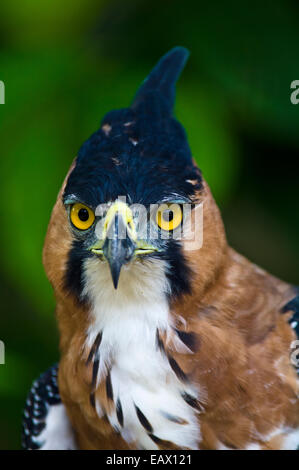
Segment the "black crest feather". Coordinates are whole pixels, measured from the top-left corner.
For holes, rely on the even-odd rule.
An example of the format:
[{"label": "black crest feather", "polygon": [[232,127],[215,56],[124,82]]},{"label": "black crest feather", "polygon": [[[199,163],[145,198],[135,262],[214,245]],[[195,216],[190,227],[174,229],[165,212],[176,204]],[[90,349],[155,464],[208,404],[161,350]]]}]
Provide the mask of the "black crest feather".
[{"label": "black crest feather", "polygon": [[100,129],[93,134],[82,146],[78,154],[76,165],[69,177],[63,198],[67,199],[69,195],[76,194],[79,199],[92,207],[126,194],[133,203],[150,204],[162,199],[169,194],[176,193],[188,198],[201,188],[201,173],[194,164],[184,128],[173,115],[173,109],[175,98],[175,85],[189,55],[188,51],[182,47],[176,47],[163,56],[140,87],[131,107],[110,111],[103,118]]},{"label": "black crest feather", "polygon": [[175,47],[163,56],[158,62],[149,75],[144,81],[137,93],[131,108],[138,110],[141,105],[149,100],[152,101],[152,94],[155,93],[163,103],[166,111],[168,112],[169,116],[172,114],[175,98],[175,86],[180,74],[184,67],[189,56],[189,51],[182,47]]}]

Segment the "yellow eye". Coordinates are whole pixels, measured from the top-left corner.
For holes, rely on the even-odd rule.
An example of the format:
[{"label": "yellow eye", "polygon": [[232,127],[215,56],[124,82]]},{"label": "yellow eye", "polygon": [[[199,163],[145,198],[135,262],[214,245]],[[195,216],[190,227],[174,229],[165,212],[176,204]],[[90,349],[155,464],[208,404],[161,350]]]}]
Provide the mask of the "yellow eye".
[{"label": "yellow eye", "polygon": [[161,229],[167,231],[171,231],[177,228],[181,224],[183,217],[182,210],[179,204],[163,204],[158,207],[156,214],[156,222]]},{"label": "yellow eye", "polygon": [[95,216],[93,211],[88,207],[80,203],[77,203],[72,206],[70,214],[71,221],[72,223],[77,229],[82,230],[86,230],[91,227],[95,219]]}]

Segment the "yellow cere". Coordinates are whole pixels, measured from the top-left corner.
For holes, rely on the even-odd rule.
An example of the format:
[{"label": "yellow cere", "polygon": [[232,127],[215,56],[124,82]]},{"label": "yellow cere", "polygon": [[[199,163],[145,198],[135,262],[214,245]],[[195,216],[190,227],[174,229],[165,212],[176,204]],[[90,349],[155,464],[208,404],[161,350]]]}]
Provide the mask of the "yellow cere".
[{"label": "yellow cere", "polygon": [[106,235],[110,225],[114,219],[114,218],[117,213],[122,217],[127,227],[128,232],[134,241],[137,237],[135,228],[135,224],[134,224],[132,211],[128,205],[122,201],[116,200],[108,210],[104,222],[103,239]]},{"label": "yellow cere", "polygon": [[94,212],[88,207],[83,204],[79,203],[76,203],[72,206],[70,216],[72,224],[78,229],[81,230],[86,230],[90,228],[94,222],[95,218]]},{"label": "yellow cere", "polygon": [[172,231],[176,229],[181,223],[183,218],[182,210],[179,204],[161,204],[158,208],[156,215],[156,222],[159,227],[163,230],[168,231]]}]

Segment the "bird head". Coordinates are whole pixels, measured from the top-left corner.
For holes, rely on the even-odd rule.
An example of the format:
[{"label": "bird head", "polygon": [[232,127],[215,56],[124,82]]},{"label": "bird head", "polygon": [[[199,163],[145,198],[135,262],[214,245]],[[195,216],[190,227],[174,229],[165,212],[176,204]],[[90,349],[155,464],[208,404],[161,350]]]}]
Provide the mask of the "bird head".
[{"label": "bird head", "polygon": [[[190,292],[192,285],[192,254],[185,255],[186,234],[194,224],[195,207],[203,202],[208,190],[197,167],[192,158],[184,127],[174,118],[175,85],[189,55],[187,49],[176,47],[163,56],[140,87],[130,107],[110,112],[104,116],[100,128],[82,146],[67,176],[53,212],[44,251],[44,261],[48,275],[54,286],[61,285],[81,301],[86,300],[86,283],[90,281],[88,268],[105,274],[105,282],[109,282],[117,292],[120,284],[126,289],[127,277],[133,272],[137,272],[139,288],[142,283],[142,273],[153,273],[158,265],[164,276],[167,295],[175,297]],[[215,225],[218,215],[209,210],[211,220]],[[55,280],[56,272],[63,273],[63,279]]]}]

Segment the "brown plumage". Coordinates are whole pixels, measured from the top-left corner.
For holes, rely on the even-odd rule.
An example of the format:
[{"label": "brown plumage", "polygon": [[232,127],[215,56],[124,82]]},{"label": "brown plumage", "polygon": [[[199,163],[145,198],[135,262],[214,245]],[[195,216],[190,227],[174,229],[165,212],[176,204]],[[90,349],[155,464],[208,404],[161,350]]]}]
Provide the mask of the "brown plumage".
[{"label": "brown plumage", "polygon": [[[196,448],[203,449],[238,448],[279,449],[298,445],[299,426],[298,381],[296,370],[290,361],[291,345],[297,336],[288,321],[294,312],[282,310],[297,295],[293,287],[262,270],[228,246],[220,213],[206,182],[202,180],[200,187],[196,187],[192,199],[194,203],[203,203],[203,246],[195,251],[183,250],[186,242],[182,242],[184,259],[191,272],[190,290],[169,298],[169,329],[155,328],[152,344],[152,354],[167,370],[166,374],[175,385],[180,406],[176,409],[160,410],[160,420],[177,430],[178,436],[189,424],[190,416],[196,416]],[[54,290],[57,304],[56,311],[60,337],[59,391],[74,429],[79,449],[134,449],[142,447],[136,434],[129,440],[123,432],[130,417],[124,399],[111,376],[114,367],[118,367],[118,375],[127,373],[113,358],[103,367],[102,346],[106,331],[96,331],[91,344],[87,339],[91,326],[96,325],[90,302],[80,302],[73,292],[66,288],[65,280],[70,250],[75,239],[63,202],[63,194],[70,175],[79,163],[75,160],[65,180],[53,210],[44,246],[43,259],[46,272]],[[130,411],[144,436],[147,448],[169,449],[189,447],[174,442],[172,438],[160,432],[159,424],[152,423],[140,400]],[[125,274],[121,274],[119,289],[124,289]],[[179,413],[187,404],[189,418]],[[105,123],[105,135],[113,131],[113,127]],[[289,443],[287,438],[294,435],[298,444]],[[144,365],[144,372],[151,366],[150,359]],[[165,378],[165,391],[170,386]],[[99,265],[92,269],[102,269],[103,263]],[[116,416],[114,425],[111,420],[112,415]],[[134,363],[135,356],[127,359]],[[127,307],[124,302],[120,309]]]},{"label": "brown plumage", "polygon": [[[291,342],[297,338],[287,322],[289,315],[282,315],[281,310],[295,295],[292,287],[267,273],[237,253],[227,245],[221,217],[206,182],[198,198],[204,202],[204,244],[198,252],[186,252],[192,266],[194,287],[192,295],[186,295],[172,305],[171,313],[179,330],[192,333],[192,346],[195,340],[198,344],[192,355],[175,352],[170,344],[164,344],[165,354],[169,354],[192,383],[199,384],[204,391],[204,404],[190,403],[199,410],[198,419],[200,423],[202,439],[198,447],[206,449],[218,448],[220,442],[231,448],[243,448],[254,443],[264,449],[277,449],[283,445],[284,433],[299,427],[298,382],[295,369],[290,362]],[[105,384],[100,384],[95,392],[92,385],[92,366],[86,364],[90,351],[84,350],[85,334],[89,320],[88,308],[78,305],[76,299],[65,293],[63,278],[71,240],[66,213],[61,200],[61,191],[54,207],[45,243],[43,259],[47,274],[54,288],[57,302],[57,316],[60,333],[61,358],[59,372],[59,389],[77,436],[80,448],[89,449],[126,449],[131,448],[111,426],[105,418],[100,419],[89,397],[93,392],[108,412],[110,406]],[[279,428],[280,432],[271,439],[271,434]],[[162,448],[173,448],[165,445],[157,444]],[[270,440],[263,440],[268,434]]]}]

